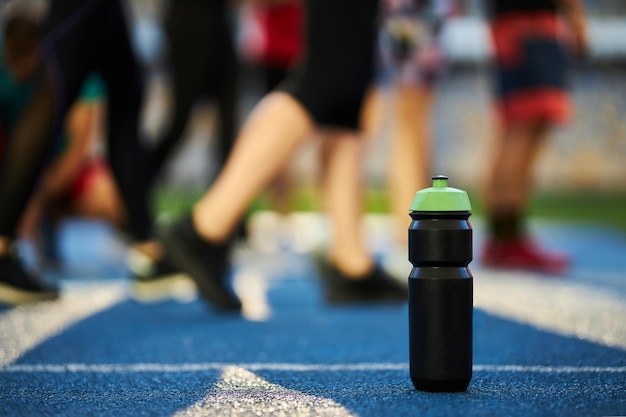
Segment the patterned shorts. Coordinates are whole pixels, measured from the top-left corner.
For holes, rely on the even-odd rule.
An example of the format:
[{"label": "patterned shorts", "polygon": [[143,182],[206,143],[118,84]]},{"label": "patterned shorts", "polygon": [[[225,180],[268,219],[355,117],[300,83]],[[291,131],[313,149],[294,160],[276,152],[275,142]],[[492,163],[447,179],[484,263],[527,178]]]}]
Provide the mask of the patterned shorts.
[{"label": "patterned shorts", "polygon": [[497,110],[502,121],[505,125],[536,122],[557,123],[565,122],[571,115],[571,102],[568,90],[568,75],[569,59],[565,39],[566,34],[564,26],[556,15],[548,13],[513,13],[496,17],[490,24],[494,50],[494,85]]},{"label": "patterned shorts", "polygon": [[433,23],[422,17],[417,13],[390,13],[385,15],[379,36],[379,54],[383,80],[388,81],[393,80],[397,83],[432,86],[440,79],[445,67],[445,57],[439,44],[438,38],[433,29]]}]

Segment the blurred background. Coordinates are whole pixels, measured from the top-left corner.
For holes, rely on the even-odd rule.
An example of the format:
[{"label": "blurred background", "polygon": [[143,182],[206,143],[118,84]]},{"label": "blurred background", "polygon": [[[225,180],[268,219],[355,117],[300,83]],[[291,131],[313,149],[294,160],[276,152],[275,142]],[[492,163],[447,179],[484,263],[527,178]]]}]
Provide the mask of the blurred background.
[{"label": "blurred background", "polygon": [[[576,63],[573,75],[573,94],[576,110],[573,122],[557,130],[549,142],[540,163],[532,215],[563,219],[578,218],[608,223],[626,229],[626,2],[621,0],[585,0],[591,48],[589,59]],[[493,140],[490,100],[490,88],[487,71],[491,52],[482,0],[467,0],[465,10],[444,27],[443,46],[450,60],[447,70],[437,89],[434,113],[432,174],[448,174],[452,186],[468,190],[479,215],[481,210],[480,189],[484,179],[485,159]],[[170,158],[158,183],[155,202],[158,211],[165,214],[176,213],[186,209],[209,184],[218,167],[213,126],[216,122],[214,104],[208,100],[199,100],[183,135],[182,144]],[[173,104],[167,61],[169,44],[162,25],[168,0],[127,0],[128,14],[135,46],[145,68],[148,82],[143,121],[147,141],[165,130]],[[300,149],[289,169],[292,186],[289,197],[291,211],[310,211],[318,209],[318,166],[317,143],[312,140]],[[368,185],[366,207],[367,212],[386,212],[388,207],[385,189],[388,142],[385,137],[385,129],[381,129],[377,138],[372,138],[367,156],[366,172]],[[239,102],[241,122],[263,93],[259,71],[244,58],[240,44],[245,27],[239,2],[232,2],[233,35],[241,58]],[[272,208],[262,195],[253,210]]]},{"label": "blurred background", "polygon": [[[533,214],[564,218],[581,216],[626,227],[626,43],[626,2],[619,0],[585,0],[588,19],[591,51],[587,60],[576,63],[572,84],[576,110],[573,122],[557,130],[542,156],[537,176],[537,193]],[[491,50],[481,0],[470,0],[462,16],[454,18],[444,27],[443,46],[450,59],[450,65],[438,88],[434,112],[433,153],[433,174],[443,173],[449,176],[453,185],[479,195],[485,167],[484,159],[492,142],[490,88],[487,72]],[[180,202],[190,199],[207,185],[217,166],[215,159],[211,158],[211,148],[215,142],[212,136],[213,111],[211,102],[198,102],[194,115],[185,133],[184,144],[168,164],[160,184],[164,197],[158,200],[163,210],[177,210],[171,204],[173,189],[185,194],[175,200]],[[130,5],[136,46],[150,74],[149,92],[145,115],[145,128],[153,134],[162,129],[171,103],[166,65],[167,53],[167,40],[162,30],[162,15],[166,0],[131,0]],[[296,210],[315,210],[318,173],[316,143],[312,141],[300,150],[289,170],[295,184],[291,199]],[[384,191],[388,141],[382,128],[380,138],[371,141],[366,172],[369,186],[366,207],[368,211],[386,211],[387,205]],[[242,58],[240,102],[242,118],[262,94],[258,72]],[[236,27],[235,39],[240,39],[242,30],[238,8],[233,6],[232,17]],[[262,198],[256,207],[265,207]],[[473,198],[479,211],[480,200]]]}]

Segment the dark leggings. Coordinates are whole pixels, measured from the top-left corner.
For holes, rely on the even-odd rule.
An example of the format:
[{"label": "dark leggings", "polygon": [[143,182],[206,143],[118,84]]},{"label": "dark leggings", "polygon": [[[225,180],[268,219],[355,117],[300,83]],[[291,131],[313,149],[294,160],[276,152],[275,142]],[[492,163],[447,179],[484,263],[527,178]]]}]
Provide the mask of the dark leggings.
[{"label": "dark leggings", "polygon": [[227,0],[174,0],[170,4],[165,23],[165,27],[170,44],[170,62],[174,99],[174,111],[172,121],[164,136],[160,139],[151,155],[151,175],[152,179],[158,175],[169,155],[178,143],[187,124],[190,113],[196,100],[201,97],[213,99],[217,107],[219,120],[219,130],[216,135],[218,139],[220,167],[225,162],[234,141],[237,126],[237,64],[229,21]]},{"label": "dark leggings", "polygon": [[108,155],[113,172],[129,214],[129,232],[135,241],[150,239],[152,222],[148,207],[144,151],[138,137],[139,112],[143,97],[143,84],[142,75],[130,45],[124,14],[119,0],[65,0],[52,2],[46,25],[46,32],[41,49],[43,72],[41,79],[9,139],[5,157],[6,161],[0,180],[0,235],[14,237],[17,225],[52,149],[54,140],[60,133],[67,113],[88,74],[95,72],[100,73],[107,87]]}]

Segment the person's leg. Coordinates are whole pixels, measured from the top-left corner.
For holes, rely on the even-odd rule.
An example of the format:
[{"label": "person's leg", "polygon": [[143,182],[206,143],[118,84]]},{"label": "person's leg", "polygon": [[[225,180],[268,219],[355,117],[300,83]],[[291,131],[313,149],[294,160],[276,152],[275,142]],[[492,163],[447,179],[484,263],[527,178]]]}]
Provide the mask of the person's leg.
[{"label": "person's leg", "polygon": [[213,185],[193,208],[191,215],[180,220],[164,230],[161,236],[169,255],[194,281],[201,295],[214,306],[223,310],[239,311],[242,305],[227,283],[229,264],[230,241],[234,231],[249,204],[280,170],[312,129],[313,123],[308,112],[288,93],[276,92],[268,95],[260,102],[244,124],[226,164]]},{"label": "person's leg", "polygon": [[360,126],[367,140],[371,140],[377,138],[387,128],[389,116],[388,107],[390,93],[386,85],[378,81],[369,89],[364,100],[361,117]]},{"label": "person's leg", "polygon": [[212,37],[216,39],[214,49],[208,57],[209,65],[214,67],[216,62],[220,64],[211,80],[207,80],[212,86],[209,90],[213,92],[217,106],[219,126],[216,135],[218,143],[218,152],[220,167],[225,164],[232,149],[236,137],[239,120],[238,102],[239,92],[239,68],[233,40],[231,34],[232,30],[229,20],[228,10],[221,10],[214,23],[215,29]]},{"label": "person's leg", "polygon": [[163,255],[162,249],[152,235],[152,217],[148,204],[148,172],[145,149],[139,138],[139,113],[143,98],[143,77],[129,41],[128,33],[121,5],[116,1],[110,3],[106,9],[106,36],[99,44],[98,70],[101,74],[107,87],[107,125],[108,129],[107,136],[108,155],[111,169],[126,206],[129,220],[128,229],[134,249],[155,260],[161,259]]},{"label": "person's leg", "polygon": [[59,295],[58,286],[43,279],[25,268],[15,250],[14,241],[16,237],[16,229],[25,210],[28,201],[33,192],[39,173],[44,164],[50,143],[49,139],[53,123],[53,107],[54,97],[49,79],[44,78],[10,137],[6,152],[6,159],[0,179],[0,199],[3,203],[0,212],[0,303],[12,305],[56,299]]},{"label": "person's leg", "polygon": [[143,101],[143,74],[131,46],[124,12],[120,1],[104,1],[106,14],[102,17],[106,23],[104,31],[95,48],[98,52],[95,68],[102,76],[107,87],[107,140],[109,164],[126,209],[127,221],[126,227],[131,243],[128,254],[128,265],[132,278],[132,294],[138,301],[151,301],[170,296],[170,289],[181,279],[186,279],[180,273],[179,269],[173,266],[162,244],[153,233],[153,218],[149,203],[149,169],[146,146],[140,138],[140,112]]},{"label": "person's leg", "polygon": [[393,121],[391,125],[388,171],[391,210],[394,217],[396,230],[396,240],[406,245],[407,230],[411,220],[408,214],[409,207],[416,192],[427,186],[431,167],[431,141],[430,122],[432,105],[434,93],[432,88],[421,85],[399,83],[394,88],[393,101]]},{"label": "person's leg", "polygon": [[340,303],[359,301],[403,301],[407,299],[406,289],[385,272],[375,261],[369,248],[362,229],[363,199],[364,180],[363,175],[363,156],[365,142],[360,134],[351,130],[335,130],[322,131],[322,156],[323,186],[331,236],[326,259],[317,259],[319,271],[326,284],[326,298],[329,302]]},{"label": "person's leg", "polygon": [[[531,192],[534,169],[540,152],[548,137],[548,126],[542,124],[538,125],[522,125],[509,127],[503,131],[496,145],[487,184],[485,199],[486,210],[490,218],[500,218],[509,215],[520,220],[527,207]],[[519,235],[521,231],[517,228],[521,226],[512,224],[505,228],[514,230],[497,230],[499,237],[504,237],[508,234]]]},{"label": "person's leg", "polygon": [[187,125],[188,119],[194,103],[198,95],[198,85],[186,70],[194,67],[193,64],[188,62],[181,65],[180,60],[176,58],[176,52],[173,51],[170,55],[172,59],[172,70],[173,108],[171,120],[169,121],[167,129],[163,135],[156,143],[149,153],[149,177],[150,183],[154,182],[162,172],[163,167],[178,144]]},{"label": "person's leg", "polygon": [[522,269],[561,274],[567,269],[568,257],[544,250],[534,243],[525,229],[526,211],[532,188],[532,180],[539,153],[548,136],[550,127],[567,120],[570,115],[571,103],[567,88],[567,54],[559,34],[558,16],[550,13],[539,14],[508,13],[491,21],[491,32],[494,40],[495,62],[493,74],[499,125],[495,152],[486,184],[485,200],[488,227],[486,244],[482,254],[482,261],[485,266]]},{"label": "person's leg", "polygon": [[[291,175],[289,163],[275,176],[275,177],[267,187],[266,194],[269,199],[269,203],[272,208],[282,214],[289,212],[291,208],[290,193],[293,187],[293,179]],[[263,91],[265,95],[277,88],[286,78],[288,71],[288,67],[282,67],[260,66],[263,78]]]},{"label": "person's leg", "polygon": [[237,118],[237,65],[230,28],[227,3],[223,0],[186,0],[178,2],[171,2],[166,12],[165,28],[170,41],[169,54],[174,100],[174,112],[166,132],[158,141],[151,155],[151,179],[157,176],[173,151],[180,141],[196,99],[203,96],[216,102],[219,120],[217,133],[220,165],[224,163],[234,141]]},{"label": "person's leg", "polygon": [[483,252],[482,261],[486,266],[528,269],[554,273],[563,273],[568,263],[568,258],[561,254],[552,253],[540,248],[530,240],[526,225],[527,210],[533,187],[533,176],[538,158],[549,134],[549,127],[545,124],[511,126],[504,130],[495,150],[484,196],[488,231],[487,242]]},{"label": "person's leg", "polygon": [[307,111],[289,93],[275,92],[269,94],[260,102],[246,121],[236,141],[230,157],[214,184],[196,205],[193,210],[193,219],[199,233],[209,241],[218,242],[226,242],[250,203],[258,194],[276,175],[311,131],[314,123]]},{"label": "person's leg", "polygon": [[0,217],[0,254],[4,254],[9,245],[9,241],[15,238],[16,228],[25,209],[28,201],[34,189],[39,175],[45,163],[52,140],[49,140],[53,129],[54,119],[53,113],[55,99],[52,84],[49,78],[44,75],[28,105],[24,110],[21,117],[10,136],[7,145],[5,161],[0,178],[0,196],[3,206]]},{"label": "person's leg", "polygon": [[363,152],[363,138],[351,131],[323,131],[322,154],[323,189],[325,193],[325,206],[328,216],[331,233],[328,255],[329,262],[351,279],[365,276],[374,266],[371,254],[366,245],[362,230],[362,219],[363,191],[364,183],[362,170]]}]

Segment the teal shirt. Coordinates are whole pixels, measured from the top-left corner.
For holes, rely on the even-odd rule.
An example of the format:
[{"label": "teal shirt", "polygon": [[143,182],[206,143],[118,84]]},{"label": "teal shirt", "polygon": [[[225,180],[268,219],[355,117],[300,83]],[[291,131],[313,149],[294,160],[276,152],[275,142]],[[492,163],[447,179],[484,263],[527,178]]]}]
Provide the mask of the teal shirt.
[{"label": "teal shirt", "polygon": [[21,113],[32,93],[34,86],[33,80],[19,83],[13,78],[8,69],[4,53],[4,47],[3,40],[0,36],[0,124],[3,130],[8,133],[12,131]]},{"label": "teal shirt", "polygon": [[[0,36],[0,126],[7,135],[13,130],[34,89],[35,83],[35,76],[25,82],[19,83],[13,78],[8,69],[4,55],[3,40]],[[96,74],[91,74],[85,81],[82,89],[77,100],[92,102],[100,100],[105,96],[105,87],[100,76]],[[55,150],[58,152],[65,148],[67,144],[67,138],[64,132],[56,142]]]},{"label": "teal shirt", "polygon": [[87,77],[79,94],[78,100],[82,101],[95,102],[99,101],[103,99],[105,95],[106,88],[102,79],[98,74],[92,74]]}]

